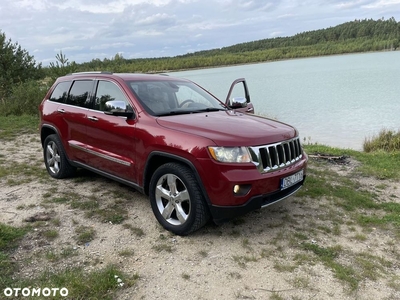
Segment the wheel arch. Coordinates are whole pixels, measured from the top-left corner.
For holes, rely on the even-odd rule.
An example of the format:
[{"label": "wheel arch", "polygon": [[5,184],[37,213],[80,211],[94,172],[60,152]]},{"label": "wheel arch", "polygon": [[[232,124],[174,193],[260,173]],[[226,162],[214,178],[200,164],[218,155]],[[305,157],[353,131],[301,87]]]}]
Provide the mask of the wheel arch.
[{"label": "wheel arch", "polygon": [[45,139],[50,135],[53,134],[57,134],[60,138],[60,136],[57,129],[53,126],[45,124],[45,125],[42,126],[40,134],[41,141],[42,147],[43,147]]},{"label": "wheel arch", "polygon": [[189,160],[176,155],[159,151],[153,151],[149,156],[145,165],[143,183],[143,191],[148,197],[149,193],[149,187],[151,178],[156,170],[162,165],[167,163],[174,162],[182,164],[188,167],[193,173],[198,183],[204,198],[209,206],[211,203],[207,193],[200,176],[196,168],[193,163]]}]

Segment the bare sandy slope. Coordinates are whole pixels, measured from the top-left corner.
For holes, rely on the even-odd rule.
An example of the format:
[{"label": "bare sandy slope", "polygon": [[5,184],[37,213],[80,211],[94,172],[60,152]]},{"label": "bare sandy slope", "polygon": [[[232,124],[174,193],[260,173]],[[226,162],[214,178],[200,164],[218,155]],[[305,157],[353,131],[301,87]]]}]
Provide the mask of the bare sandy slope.
[{"label": "bare sandy slope", "polygon": [[[26,135],[16,141],[0,142],[0,161],[2,166],[13,166],[17,171],[21,165],[32,166],[37,175],[22,175],[18,172],[0,179],[0,222],[15,226],[25,226],[27,218],[47,216],[48,220],[31,223],[36,229],[28,233],[12,257],[22,268],[17,276],[32,277],[44,269],[56,270],[70,266],[83,266],[87,271],[114,264],[129,275],[137,273],[140,277],[133,287],[121,287],[117,299],[372,299],[400,299],[399,242],[390,230],[377,229],[365,230],[355,225],[343,211],[336,208],[329,198],[313,199],[295,196],[268,208],[253,212],[243,217],[220,226],[210,224],[192,235],[184,237],[175,236],[162,229],[153,215],[147,197],[119,184],[87,172],[79,172],[76,178],[65,180],[53,180],[45,172],[38,136]],[[334,272],[309,251],[304,250],[302,243],[314,244],[323,249],[340,245],[342,250],[336,262],[356,268],[357,257],[370,257],[372,264],[377,256],[387,262],[376,278],[366,275],[356,290],[351,292],[348,284],[335,276]],[[84,215],[90,210],[70,205],[73,201],[81,203],[89,200],[97,202],[100,208],[117,207],[127,212],[126,219],[120,224],[113,224],[96,215],[91,217]],[[385,183],[385,188],[379,197],[379,201],[400,201],[398,182],[380,181],[370,178],[357,178],[361,188],[377,192],[376,187]],[[81,244],[76,241],[76,228],[82,226],[94,229],[96,235],[92,241]],[[355,164],[347,166],[330,166],[341,176],[348,174]],[[46,238],[44,232],[50,230],[58,231],[59,236],[53,240]],[[66,251],[73,252],[66,257],[52,262],[51,256],[59,256]],[[338,224],[337,215],[343,221]],[[138,234],[140,228],[144,235]]]}]

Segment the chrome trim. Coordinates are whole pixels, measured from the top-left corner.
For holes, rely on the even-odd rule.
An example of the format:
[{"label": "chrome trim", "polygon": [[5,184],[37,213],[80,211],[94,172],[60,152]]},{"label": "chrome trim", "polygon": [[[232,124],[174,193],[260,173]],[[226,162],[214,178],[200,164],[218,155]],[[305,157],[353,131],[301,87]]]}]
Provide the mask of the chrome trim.
[{"label": "chrome trim", "polygon": [[279,202],[291,196],[296,193],[296,192],[302,188],[302,185],[300,185],[300,186],[290,193],[291,194],[286,195],[278,200],[275,201],[271,203],[266,204],[261,206],[261,208],[264,208]]},{"label": "chrome trim", "polygon": [[265,173],[277,170],[282,168],[287,167],[297,162],[303,157],[302,150],[299,137],[273,144],[251,147],[248,148],[251,156],[252,163],[256,166],[260,173]]},{"label": "chrome trim", "polygon": [[131,163],[125,161],[108,155],[100,153],[96,151],[91,150],[69,142],[69,145],[72,147],[88,153],[94,155],[108,160],[114,162],[127,166],[131,166]]}]

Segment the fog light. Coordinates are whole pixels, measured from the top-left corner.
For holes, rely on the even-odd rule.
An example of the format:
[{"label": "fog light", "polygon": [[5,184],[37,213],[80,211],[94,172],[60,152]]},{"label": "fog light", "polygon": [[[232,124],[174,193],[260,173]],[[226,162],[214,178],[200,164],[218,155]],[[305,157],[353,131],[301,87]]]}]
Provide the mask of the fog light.
[{"label": "fog light", "polygon": [[247,195],[251,188],[251,185],[247,184],[242,184],[244,185],[234,185],[233,190],[234,195],[237,196],[242,196]]},{"label": "fog light", "polygon": [[240,190],[240,186],[239,185],[235,185],[233,189],[233,191],[236,195]]}]

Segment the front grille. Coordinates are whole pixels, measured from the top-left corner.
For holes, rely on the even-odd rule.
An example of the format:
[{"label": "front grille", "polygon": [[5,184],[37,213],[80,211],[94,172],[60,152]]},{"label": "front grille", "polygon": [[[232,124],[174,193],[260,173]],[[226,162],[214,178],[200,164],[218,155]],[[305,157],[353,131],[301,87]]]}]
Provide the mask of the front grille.
[{"label": "front grille", "polygon": [[289,166],[302,158],[302,151],[299,138],[297,136],[296,138],[289,140],[273,144],[254,147],[249,148],[251,155],[252,161],[257,167],[260,172],[263,173],[272,171]]}]

